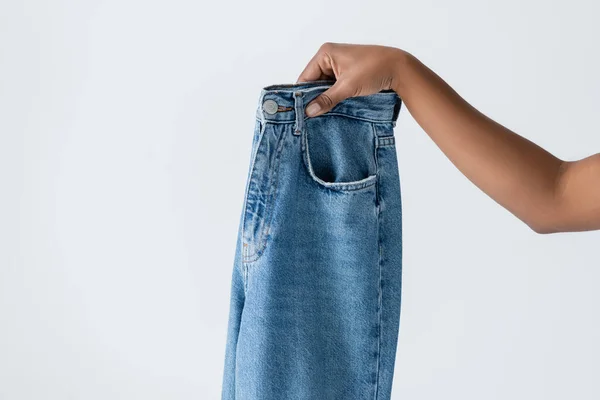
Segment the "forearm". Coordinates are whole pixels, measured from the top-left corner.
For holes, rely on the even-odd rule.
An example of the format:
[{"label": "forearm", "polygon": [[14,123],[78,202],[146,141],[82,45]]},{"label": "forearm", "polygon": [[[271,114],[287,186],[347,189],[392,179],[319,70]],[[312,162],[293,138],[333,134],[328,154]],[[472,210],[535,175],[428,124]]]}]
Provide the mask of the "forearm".
[{"label": "forearm", "polygon": [[418,123],[458,169],[470,180],[493,199],[532,227],[536,231],[552,230],[557,204],[557,188],[566,163],[529,141],[490,119],[471,106],[437,75],[411,55],[404,53],[398,64],[398,72],[394,82],[394,88],[403,100],[406,107]]},{"label": "forearm", "polygon": [[391,88],[397,92],[414,118],[457,168],[479,188],[538,232],[550,232],[600,229],[600,154],[573,162],[564,162],[538,146],[490,119],[471,106],[438,76],[413,56],[397,48],[383,46],[324,43],[306,67],[297,81],[309,81],[335,76],[337,82],[307,105],[306,112],[309,117],[316,117],[331,110],[337,103],[349,97],[367,95]]}]

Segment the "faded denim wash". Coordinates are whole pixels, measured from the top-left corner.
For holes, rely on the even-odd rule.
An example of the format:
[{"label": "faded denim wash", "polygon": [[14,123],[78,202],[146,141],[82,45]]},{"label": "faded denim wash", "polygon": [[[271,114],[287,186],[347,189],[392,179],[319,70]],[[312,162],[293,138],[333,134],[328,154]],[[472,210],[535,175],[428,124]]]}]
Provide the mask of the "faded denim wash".
[{"label": "faded denim wash", "polygon": [[260,95],[253,137],[250,163],[233,268],[230,309],[222,392],[222,400],[390,400],[400,318],[402,245],[400,188],[394,131],[401,103],[400,99],[392,90],[345,100],[328,113],[314,118],[305,117],[305,105],[332,85],[332,81],[317,81],[308,83],[267,86]]}]

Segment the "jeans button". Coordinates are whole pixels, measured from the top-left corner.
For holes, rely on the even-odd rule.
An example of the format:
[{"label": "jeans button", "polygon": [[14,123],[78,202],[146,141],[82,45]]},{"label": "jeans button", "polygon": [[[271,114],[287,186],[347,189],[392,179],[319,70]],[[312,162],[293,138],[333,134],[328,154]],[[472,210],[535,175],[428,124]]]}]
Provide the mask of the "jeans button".
[{"label": "jeans button", "polygon": [[271,114],[272,115],[276,113],[278,109],[278,104],[273,100],[269,99],[263,102],[263,109],[267,114]]}]

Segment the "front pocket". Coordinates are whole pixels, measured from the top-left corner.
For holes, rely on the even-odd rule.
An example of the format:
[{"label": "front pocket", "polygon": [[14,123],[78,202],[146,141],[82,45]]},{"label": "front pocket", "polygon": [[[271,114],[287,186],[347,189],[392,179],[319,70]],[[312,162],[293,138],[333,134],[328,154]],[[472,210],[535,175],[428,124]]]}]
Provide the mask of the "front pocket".
[{"label": "front pocket", "polygon": [[341,190],[357,190],[374,184],[376,180],[375,135],[372,123],[365,121],[339,115],[326,114],[321,116],[307,119],[304,124],[303,139],[302,143],[304,159],[309,175],[319,184],[330,189]]}]

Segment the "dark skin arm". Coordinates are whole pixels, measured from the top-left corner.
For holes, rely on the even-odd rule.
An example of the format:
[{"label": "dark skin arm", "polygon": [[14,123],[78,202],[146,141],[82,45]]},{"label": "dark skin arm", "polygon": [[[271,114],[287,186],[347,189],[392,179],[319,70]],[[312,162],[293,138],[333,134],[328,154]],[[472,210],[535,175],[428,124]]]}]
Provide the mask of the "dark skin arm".
[{"label": "dark skin arm", "polygon": [[337,83],[308,105],[306,112],[309,117],[319,115],[330,110],[337,103],[348,97],[372,94],[388,88],[396,91],[415,120],[457,168],[473,183],[498,203],[539,233],[595,230],[600,229],[600,153],[577,161],[563,161],[535,144],[484,115],[467,102],[441,78],[412,55],[399,49],[389,47],[326,43],[319,50],[299,77],[298,82],[335,78]]}]

